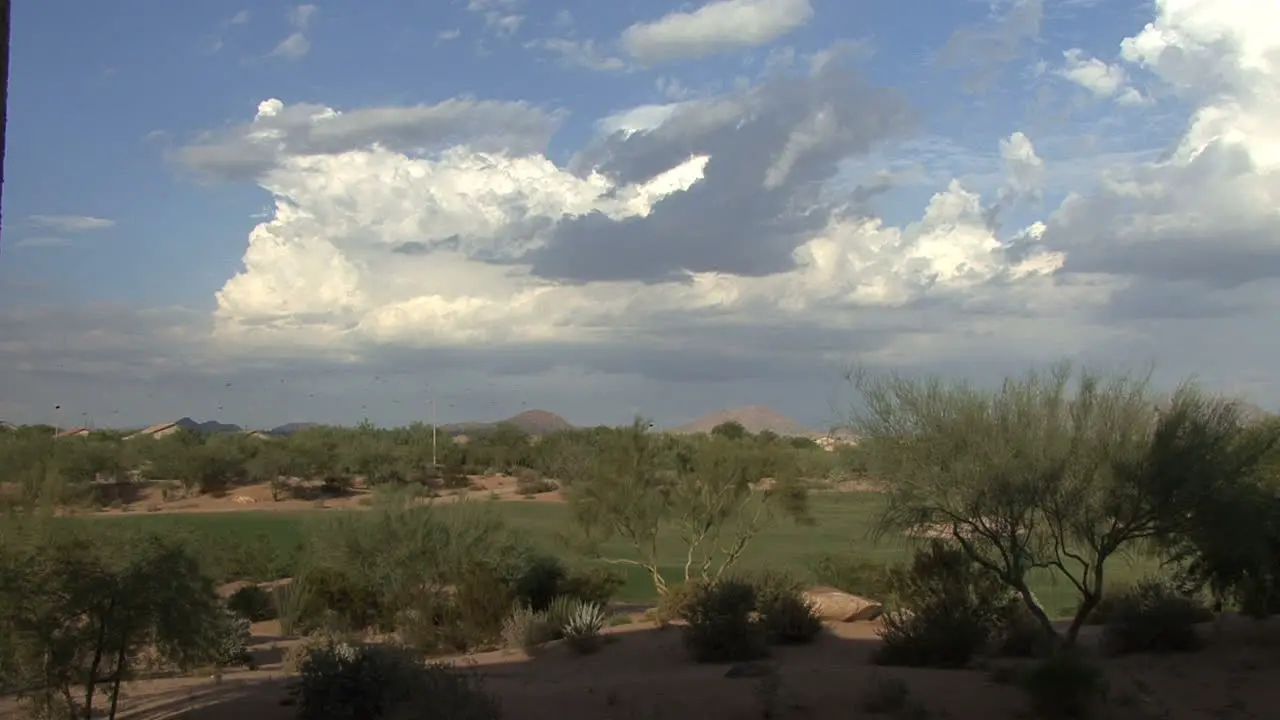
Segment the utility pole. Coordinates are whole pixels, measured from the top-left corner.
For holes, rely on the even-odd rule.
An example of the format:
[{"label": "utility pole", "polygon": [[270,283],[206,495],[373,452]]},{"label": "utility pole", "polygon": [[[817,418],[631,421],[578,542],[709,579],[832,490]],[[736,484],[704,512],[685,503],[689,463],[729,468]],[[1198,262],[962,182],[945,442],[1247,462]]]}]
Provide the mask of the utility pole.
[{"label": "utility pole", "polygon": [[433,469],[438,467],[437,456],[437,426],[436,407],[434,397],[429,399],[431,416],[432,438],[432,463]]},{"label": "utility pole", "polygon": [[0,49],[0,70],[4,77],[4,84],[2,94],[0,98],[0,199],[3,195],[3,187],[6,133],[7,127],[7,106],[9,79],[9,65],[11,30],[11,0],[0,0],[0,41],[2,45]]}]

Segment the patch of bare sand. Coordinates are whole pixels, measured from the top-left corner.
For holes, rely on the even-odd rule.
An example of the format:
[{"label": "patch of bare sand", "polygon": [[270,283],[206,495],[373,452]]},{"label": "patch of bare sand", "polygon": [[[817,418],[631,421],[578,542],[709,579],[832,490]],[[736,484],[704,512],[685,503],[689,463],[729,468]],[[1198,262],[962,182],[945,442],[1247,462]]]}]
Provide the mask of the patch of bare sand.
[{"label": "patch of bare sand", "polygon": [[[150,514],[210,513],[263,511],[270,512],[291,512],[327,509],[362,509],[372,505],[374,493],[360,482],[340,495],[326,495],[319,484],[295,482],[290,485],[300,497],[285,496],[278,500],[273,499],[272,489],[268,483],[238,485],[221,495],[183,495],[179,482],[135,482],[129,499],[100,510],[65,509],[64,513],[111,517],[144,513]],[[443,491],[431,501],[448,504],[464,499],[476,500],[493,498],[500,501],[563,502],[563,496],[559,490],[528,496],[519,494],[517,479],[510,476],[497,475],[493,476],[470,476],[471,487],[464,489]]]},{"label": "patch of bare sand", "polygon": [[[726,679],[727,665],[697,665],[685,659],[678,629],[637,623],[607,630],[610,640],[597,655],[575,656],[565,647],[552,645],[530,659],[522,653],[492,652],[453,658],[457,665],[473,667],[485,675],[489,690],[500,698],[509,720],[560,718],[571,720],[642,718],[714,720],[761,717],[758,678]],[[1138,656],[1102,661],[1113,689],[1104,719],[1134,719],[1205,720],[1222,717],[1268,719],[1280,701],[1280,685],[1270,679],[1280,667],[1280,628],[1275,624],[1232,619],[1219,628],[1205,627],[1210,646],[1198,654],[1162,657]],[[994,720],[1026,717],[1025,699],[1017,688],[995,682],[983,670],[951,671],[874,667],[869,660],[878,640],[874,623],[828,624],[828,632],[813,645],[778,649],[774,659],[781,682],[774,718],[862,717],[864,700],[881,680],[901,679],[932,717],[956,720]],[[295,641],[280,638],[276,623],[256,623],[254,651],[261,665],[260,670],[228,672],[220,685],[209,678],[159,679],[132,684],[122,701],[123,719],[152,720],[183,717],[192,720],[285,720],[294,716],[294,708],[287,705],[289,677],[281,666],[285,649]],[[13,707],[0,702],[0,716],[9,717]]]}]

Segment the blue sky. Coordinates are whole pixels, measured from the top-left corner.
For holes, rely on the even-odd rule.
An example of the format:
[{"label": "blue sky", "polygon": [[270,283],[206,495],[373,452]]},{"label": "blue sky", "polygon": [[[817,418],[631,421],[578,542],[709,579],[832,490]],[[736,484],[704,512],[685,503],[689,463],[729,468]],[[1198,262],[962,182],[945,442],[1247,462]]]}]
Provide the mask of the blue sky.
[{"label": "blue sky", "polygon": [[[1244,19],[1247,2],[1047,0],[863,3],[814,0],[612,3],[469,0],[434,3],[77,3],[49,0],[14,7],[9,133],[0,260],[0,302],[13,316],[8,338],[27,332],[41,312],[75,316],[64,328],[41,324],[63,350],[85,351],[79,332],[112,333],[92,324],[125,312],[142,328],[165,308],[164,331],[130,333],[181,338],[82,364],[74,379],[0,378],[0,415],[38,413],[49,387],[95,387],[94,373],[124,372],[133,381],[172,389],[170,400],[128,403],[131,422],[179,408],[192,387],[259,371],[278,379],[302,346],[313,377],[393,375],[404,353],[441,361],[436,384],[506,384],[532,397],[577,372],[612,378],[637,398],[666,397],[652,413],[675,420],[723,405],[770,401],[813,423],[831,409],[810,407],[828,392],[796,384],[811,368],[757,382],[758,369],[692,394],[669,371],[590,357],[624,355],[625,338],[602,339],[596,328],[641,328],[662,341],[740,312],[732,327],[774,312],[777,332],[797,332],[825,312],[817,339],[889,332],[900,346],[882,361],[899,363],[927,327],[937,368],[981,366],[968,342],[989,330],[992,307],[1064,312],[1056,303],[1098,304],[1088,317],[1059,318],[1077,344],[1049,345],[1064,354],[1142,362],[1165,352],[1168,329],[1106,327],[1116,298],[1141,295],[1240,308],[1257,298],[1189,297],[1214,281],[1174,274],[1147,288],[1141,273],[1113,271],[1093,248],[1168,211],[1123,197],[1104,178],[1192,177],[1190,169],[1158,166],[1177,149],[1196,110],[1246,88],[1228,70],[1246,66],[1245,52],[1276,40]],[[740,206],[710,179],[759,152],[781,158],[785,146],[734,149],[733,136],[761,145],[779,122],[796,141],[818,133],[839,169],[786,189],[783,216],[744,194],[740,205],[762,213],[731,227],[710,222]],[[617,192],[678,164],[682,154],[710,163],[642,211],[593,209],[604,225],[575,220],[586,200],[531,198],[598,169]],[[266,155],[253,134],[276,121],[253,117],[266,99],[280,100],[281,118],[339,112],[364,133]],[[666,263],[619,244],[611,270],[586,268],[581,242],[605,243],[616,226],[621,244],[686,234],[707,246]],[[817,283],[784,273],[788,252],[801,264],[836,236],[849,260],[813,276],[848,284],[797,301],[794,288]],[[1240,62],[1206,80],[1151,49],[1157,38],[1201,53],[1209,37]],[[633,136],[603,137],[599,122],[641,106],[679,103],[671,120]],[[998,296],[1032,244],[1044,263],[1057,262],[1038,295]],[[500,347],[540,358],[526,369],[482,369],[454,354]],[[967,190],[990,222],[984,239],[926,207],[957,208]],[[686,272],[737,278],[732,301],[683,291]],[[486,282],[519,276],[505,292],[433,291],[473,269]],[[728,101],[744,107],[738,122],[710,135],[686,135]],[[1110,229],[1086,227],[1068,195],[1090,198],[1118,220]],[[272,414],[240,407],[249,425],[295,418],[297,398],[282,395]],[[713,360],[676,343],[653,366],[690,368]],[[1234,367],[1213,381],[1266,394],[1264,376]],[[620,414],[585,395],[562,400],[585,420]],[[236,152],[260,153],[266,163],[247,175],[219,171]],[[935,328],[935,309],[976,314],[968,330]],[[803,355],[857,356],[858,343],[821,340]],[[696,222],[672,210],[702,193],[717,200]],[[120,413],[120,394],[75,400],[99,415]],[[37,345],[10,342],[16,365],[34,368]],[[337,391],[331,405],[316,411],[340,419],[356,401]],[[358,407],[390,422],[410,414],[361,400]],[[434,168],[446,190],[430,190],[410,167]],[[409,197],[432,198],[400,218],[390,204]],[[1236,126],[1253,129],[1268,108],[1245,108]],[[1249,227],[1238,228],[1251,252],[1272,247]],[[750,333],[731,341],[734,358],[752,352]],[[457,411],[477,413],[499,401],[477,398]],[[1255,153],[1247,175],[1272,182]],[[357,166],[400,191],[351,176]],[[297,209],[302,220],[276,213],[277,199]],[[865,234],[873,217],[894,240]],[[523,316],[535,296],[555,305]],[[669,268],[663,276],[641,277],[641,265]],[[1272,83],[1269,66],[1249,82]],[[880,188],[852,201],[857,186]],[[763,384],[763,398],[741,396]]]}]

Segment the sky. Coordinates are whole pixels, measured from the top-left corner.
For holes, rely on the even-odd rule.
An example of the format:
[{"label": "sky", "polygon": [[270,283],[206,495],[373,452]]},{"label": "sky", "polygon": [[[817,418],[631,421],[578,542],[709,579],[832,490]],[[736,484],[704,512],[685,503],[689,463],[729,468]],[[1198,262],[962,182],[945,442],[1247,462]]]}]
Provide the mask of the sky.
[{"label": "sky", "polygon": [[693,0],[456,0],[427,3],[125,2],[42,1],[13,7],[9,123],[0,248],[0,419],[65,425],[137,426],[189,416],[263,428],[295,420],[333,423],[494,420],[540,406],[579,424],[622,423],[639,414],[672,425],[724,407],[765,404],[817,428],[839,421],[851,406],[845,368],[961,376],[983,383],[1065,358],[1111,372],[1147,372],[1166,387],[1192,376],[1208,388],[1280,410],[1275,312],[1280,296],[1280,5],[1269,0]]}]

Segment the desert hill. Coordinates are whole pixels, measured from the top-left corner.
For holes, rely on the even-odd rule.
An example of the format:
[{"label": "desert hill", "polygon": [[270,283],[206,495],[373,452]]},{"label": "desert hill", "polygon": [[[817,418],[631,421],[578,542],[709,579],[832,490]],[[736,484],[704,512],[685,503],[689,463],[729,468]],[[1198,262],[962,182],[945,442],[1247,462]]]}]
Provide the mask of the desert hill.
[{"label": "desert hill", "polygon": [[538,409],[531,409],[501,421],[491,422],[474,421],[442,425],[440,430],[454,434],[475,434],[490,431],[502,424],[510,424],[531,435],[542,436],[561,431],[574,429],[574,426],[562,417],[554,413]]},{"label": "desert hill", "polygon": [[321,426],[317,423],[307,422],[291,422],[273,428],[266,432],[272,435],[289,436],[305,430]]},{"label": "desert hill", "polygon": [[239,425],[219,422],[211,420],[202,422],[196,421],[189,417],[183,417],[175,422],[176,425],[188,430],[204,433],[220,433],[225,432],[230,433],[243,431]]},{"label": "desert hill", "polygon": [[708,433],[716,426],[726,422],[738,422],[750,433],[755,434],[766,430],[785,437],[812,437],[819,434],[794,420],[770,408],[762,406],[750,406],[741,408],[718,411],[701,417],[689,423],[670,429],[669,432],[681,434]]}]

